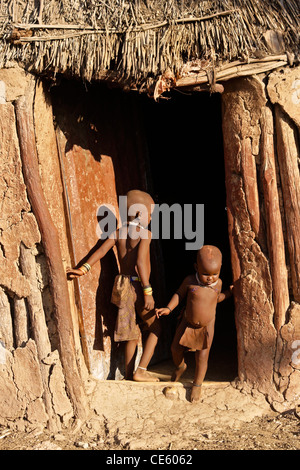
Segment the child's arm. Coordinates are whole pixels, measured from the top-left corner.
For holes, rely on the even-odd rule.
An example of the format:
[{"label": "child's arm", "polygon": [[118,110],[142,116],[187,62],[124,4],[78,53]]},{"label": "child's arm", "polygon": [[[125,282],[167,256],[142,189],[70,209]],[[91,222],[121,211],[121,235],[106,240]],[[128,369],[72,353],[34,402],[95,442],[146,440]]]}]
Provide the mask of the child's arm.
[{"label": "child's arm", "polygon": [[187,290],[187,288],[190,283],[190,279],[191,278],[187,277],[173,296],[169,302],[166,307],[162,308],[156,309],[156,315],[158,319],[161,316],[168,315],[178,306],[182,299],[186,296]]},{"label": "child's arm", "polygon": [[156,315],[158,319],[161,316],[169,315],[178,305],[180,302],[180,297],[176,292],[172,297],[167,306],[163,308],[156,309]]},{"label": "child's arm", "polygon": [[228,298],[232,296],[233,290],[233,285],[231,285],[228,290],[226,290],[222,292],[219,294],[217,302],[219,303]]},{"label": "child's arm", "polygon": [[150,251],[151,235],[149,231],[148,237],[142,238],[139,244],[137,259],[137,268],[138,272],[144,291],[144,308],[147,310],[152,310],[154,307],[154,299],[152,294],[152,290],[150,284],[150,280],[149,280],[151,268],[150,263]]},{"label": "child's arm", "polygon": [[[115,232],[88,258],[85,264],[89,265],[91,267],[98,261],[102,259],[111,248],[115,245],[116,241],[116,232]],[[82,276],[87,273],[86,272],[86,271],[80,268],[69,268],[66,270],[68,278],[71,279]]]}]

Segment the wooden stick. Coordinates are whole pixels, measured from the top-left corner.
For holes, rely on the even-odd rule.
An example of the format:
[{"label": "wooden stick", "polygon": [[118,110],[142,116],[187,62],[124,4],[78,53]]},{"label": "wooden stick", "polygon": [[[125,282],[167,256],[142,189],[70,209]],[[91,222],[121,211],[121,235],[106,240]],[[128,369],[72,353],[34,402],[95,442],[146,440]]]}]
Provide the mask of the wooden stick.
[{"label": "wooden stick", "polygon": [[275,105],[276,126],[277,134],[277,149],[279,164],[283,195],[286,225],[288,250],[290,258],[290,265],[293,293],[295,301],[300,302],[300,207],[300,180],[298,164],[298,151],[295,136],[294,129],[288,117],[283,111],[279,105]]},{"label": "wooden stick", "polygon": [[44,392],[43,397],[47,414],[49,418],[49,429],[54,432],[58,431],[60,426],[53,410],[51,393],[49,389],[49,366],[45,365],[43,361],[51,352],[51,345],[48,335],[48,331],[46,323],[41,294],[40,290],[38,288],[36,276],[36,263],[35,258],[30,249],[27,249],[21,242],[20,251],[20,261],[22,273],[30,283],[31,289],[29,296],[26,299],[28,306],[30,321],[30,326],[32,330],[34,339],[36,346],[39,361]]},{"label": "wooden stick", "polygon": [[[240,62],[233,62],[230,66],[220,67],[215,69],[215,73],[216,81],[228,80],[237,77],[246,76],[269,71],[282,66],[287,65],[288,61],[286,56],[283,56],[284,58],[271,59],[267,61],[265,60],[260,60],[242,63]],[[207,72],[204,70],[202,70],[198,73],[190,74],[190,75],[180,78],[176,81],[176,88],[179,87],[192,86],[200,84],[207,83],[208,79]]]},{"label": "wooden stick", "polygon": [[[231,255],[232,273],[232,280],[234,285],[240,278],[241,276],[241,268],[238,253],[236,246],[235,239],[235,231],[232,204],[229,196],[227,194],[227,203],[226,201],[227,207],[228,229],[230,248]],[[230,187],[230,183],[227,183],[227,192]],[[225,163],[226,167],[227,167],[226,161]],[[226,169],[227,173],[229,171]],[[227,182],[228,180],[230,178],[227,178]]]},{"label": "wooden stick", "polygon": [[36,265],[35,256],[32,254],[30,249],[27,249],[21,242],[20,251],[20,263],[22,272],[30,284],[30,293],[26,299],[29,313],[31,326],[35,342],[36,342],[38,354],[40,361],[47,357],[51,352],[51,346],[48,334],[41,292],[38,286],[36,276]]},{"label": "wooden stick", "polygon": [[60,356],[63,368],[68,392],[74,408],[75,417],[81,420],[85,419],[87,410],[87,400],[76,362],[75,344],[66,276],[62,261],[58,234],[51,217],[43,192],[40,180],[32,111],[33,107],[34,85],[33,83],[25,95],[20,97],[15,103],[16,118],[24,178],[32,209],[38,223],[49,273],[50,287],[54,304],[54,314],[58,333]]},{"label": "wooden stick", "polygon": [[13,27],[19,29],[41,29],[39,30],[48,29],[56,29],[75,30],[92,30],[99,31],[92,26],[82,25],[59,24],[47,24],[17,23],[18,24],[13,24]]},{"label": "wooden stick", "polygon": [[257,175],[255,157],[252,153],[252,147],[250,138],[246,137],[241,140],[241,173],[243,180],[245,196],[246,201],[248,210],[249,217],[252,229],[254,232],[256,237],[259,237],[260,227],[260,215],[259,200],[257,179]]},{"label": "wooden stick", "polygon": [[44,0],[40,0],[39,5],[39,9],[38,20],[39,24],[42,24],[43,9],[44,5]]},{"label": "wooden stick", "polygon": [[14,345],[13,330],[12,318],[10,304],[7,295],[0,285],[0,341],[4,344],[5,349],[9,350],[13,349]]},{"label": "wooden stick", "polygon": [[[59,162],[62,182],[63,190],[63,196],[66,209],[66,222],[68,234],[68,239],[70,246],[70,253],[73,267],[77,265],[73,237],[71,215],[69,205],[69,201],[67,189],[67,186],[64,169],[63,160],[61,153],[60,140],[59,132],[57,129],[56,134],[56,140],[58,152]],[[84,317],[84,313],[82,303],[80,287],[78,278],[74,278],[74,288],[76,301],[76,305],[78,309],[78,318],[81,341],[82,348],[83,354],[88,371],[91,372],[91,363],[89,349],[85,330]]]},{"label": "wooden stick", "polygon": [[14,332],[16,347],[20,347],[24,345],[28,340],[28,325],[27,312],[24,298],[20,298],[14,297],[14,315],[13,319],[14,323]]},{"label": "wooden stick", "polygon": [[[65,34],[61,34],[53,36],[54,35],[43,36],[21,37],[13,41],[14,45],[15,44],[34,42],[44,42],[56,40],[61,40],[80,37],[89,34],[95,34],[98,32],[91,31],[93,32],[87,31],[81,31],[72,33]],[[101,33],[104,34],[103,30]]]},{"label": "wooden stick", "polygon": [[274,318],[274,324],[277,332],[286,321],[286,315],[290,302],[288,284],[288,276],[285,257],[285,251],[283,231],[278,192],[278,185],[275,162],[274,145],[274,134],[273,117],[271,109],[267,106],[262,110],[261,127],[261,154],[262,158],[261,167],[261,176],[263,183],[267,228],[267,234],[270,264],[273,288]]},{"label": "wooden stick", "polygon": [[[229,10],[202,17],[189,17],[176,19],[170,23],[171,21],[167,20],[157,23],[144,23],[139,25],[135,27],[130,28],[130,31],[134,32],[147,31],[145,30],[155,29],[173,24],[180,24],[198,22],[209,20],[216,17],[228,16],[232,13],[238,10]],[[12,26],[20,29],[67,29],[76,30],[80,29],[84,30],[91,30],[96,33],[109,33],[123,34],[127,29],[118,29],[114,28],[102,29],[98,29],[93,26],[80,25],[60,24],[35,24],[17,23]],[[90,34],[90,31],[86,32]]]}]

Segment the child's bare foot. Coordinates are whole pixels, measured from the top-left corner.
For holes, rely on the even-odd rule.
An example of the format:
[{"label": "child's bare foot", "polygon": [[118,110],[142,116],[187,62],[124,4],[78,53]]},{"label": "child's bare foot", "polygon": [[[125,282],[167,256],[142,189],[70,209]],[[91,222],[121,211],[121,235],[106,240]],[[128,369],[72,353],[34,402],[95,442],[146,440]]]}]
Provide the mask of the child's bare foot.
[{"label": "child's bare foot", "polygon": [[143,382],[159,382],[159,378],[156,377],[152,375],[145,368],[137,367],[137,368],[134,374],[133,375],[133,379],[134,381]]},{"label": "child's bare foot", "polygon": [[171,381],[175,381],[174,382],[178,381],[187,368],[187,365],[184,363],[183,365],[176,368],[173,372],[171,379]]},{"label": "child's bare foot", "polygon": [[192,403],[197,402],[199,401],[201,396],[202,384],[197,384],[193,383],[190,400]]}]

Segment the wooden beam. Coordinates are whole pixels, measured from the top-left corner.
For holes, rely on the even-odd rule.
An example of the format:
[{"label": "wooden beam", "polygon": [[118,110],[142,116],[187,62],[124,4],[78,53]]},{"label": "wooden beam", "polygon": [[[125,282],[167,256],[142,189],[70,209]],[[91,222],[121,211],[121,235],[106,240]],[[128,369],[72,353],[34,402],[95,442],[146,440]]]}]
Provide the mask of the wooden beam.
[{"label": "wooden beam", "polygon": [[274,144],[274,134],[273,115],[270,108],[267,106],[262,110],[261,125],[261,155],[262,159],[261,166],[261,178],[263,182],[264,197],[267,227],[267,235],[271,274],[272,278],[273,290],[274,316],[274,324],[277,331],[286,323],[286,315],[290,302],[288,284],[288,276],[286,264],[284,239],[278,192],[278,183],[276,171]]},{"label": "wooden beam", "polygon": [[57,432],[60,428],[59,420],[55,416],[53,409],[51,393],[49,389],[49,368],[43,361],[51,352],[51,348],[42,300],[41,292],[38,288],[36,276],[36,263],[35,258],[30,249],[26,248],[21,242],[20,249],[20,263],[22,272],[28,281],[31,287],[30,293],[26,299],[30,318],[30,325],[34,340],[36,344],[37,352],[39,361],[44,392],[43,397],[49,420],[48,424],[50,431]]},{"label": "wooden beam", "polygon": [[[66,212],[66,216],[67,236],[69,245],[71,261],[72,261],[72,267],[77,265],[73,238],[72,227],[71,214],[69,204],[69,199],[67,189],[67,184],[65,176],[65,172],[63,162],[61,146],[62,144],[60,140],[60,134],[59,130],[56,130],[56,139],[59,161],[63,191],[63,196]],[[78,318],[81,343],[83,354],[87,368],[89,373],[91,372],[91,362],[89,349],[86,334],[84,322],[84,315],[80,290],[79,279],[75,277],[74,282],[74,289],[75,295],[76,305],[78,312]]]},{"label": "wooden beam", "polygon": [[39,358],[41,361],[47,357],[51,352],[51,346],[48,334],[48,330],[46,322],[42,298],[41,292],[38,286],[36,276],[36,263],[35,258],[30,249],[26,248],[21,242],[20,249],[20,263],[22,272],[30,284],[30,293],[26,299],[30,318],[30,324],[36,344]]},{"label": "wooden beam", "polygon": [[244,137],[241,141],[241,151],[240,155],[241,169],[241,174],[243,181],[243,187],[251,226],[256,238],[259,238],[260,228],[261,225],[260,220],[260,213],[259,200],[256,165],[255,157],[252,152],[252,145],[250,137]]},{"label": "wooden beam", "polygon": [[[250,59],[247,61],[237,61],[214,68],[215,81],[226,81],[234,78],[258,74],[270,71],[288,64],[288,59],[286,55],[282,55],[278,56],[271,56],[260,59]],[[186,75],[176,80],[176,88],[200,85],[209,82],[208,76],[208,72],[213,70],[212,65],[206,65],[202,70],[200,65],[196,66],[191,63],[189,73],[189,65],[185,65],[184,72]]]},{"label": "wooden beam", "polygon": [[[116,29],[118,28],[98,29],[93,26],[70,24],[42,24],[22,23],[16,23],[12,26],[19,29],[58,29],[81,30],[86,30],[86,34],[96,33],[97,34],[123,34],[129,32],[140,32],[177,24],[194,23],[206,21],[218,17],[228,16],[238,10],[232,9],[201,17],[195,17],[193,16],[175,19],[172,21],[166,20],[155,23],[141,23],[134,27],[129,26],[128,28]],[[38,19],[41,20],[41,12],[40,10]]]},{"label": "wooden beam", "polygon": [[290,267],[292,283],[292,287],[294,298],[297,302],[300,302],[300,206],[300,178],[298,164],[298,152],[296,140],[295,129],[292,122],[279,105],[275,105],[276,128],[277,134],[277,150],[282,187],[287,235],[287,242],[290,261]]},{"label": "wooden beam", "polygon": [[0,285],[0,340],[4,347],[8,350],[12,350],[14,346],[13,328],[11,310],[10,303],[7,295]]},{"label": "wooden beam", "polygon": [[14,322],[14,332],[16,347],[20,347],[24,345],[28,340],[28,323],[27,312],[24,298],[17,298],[15,295],[14,300],[14,314],[13,318]]}]

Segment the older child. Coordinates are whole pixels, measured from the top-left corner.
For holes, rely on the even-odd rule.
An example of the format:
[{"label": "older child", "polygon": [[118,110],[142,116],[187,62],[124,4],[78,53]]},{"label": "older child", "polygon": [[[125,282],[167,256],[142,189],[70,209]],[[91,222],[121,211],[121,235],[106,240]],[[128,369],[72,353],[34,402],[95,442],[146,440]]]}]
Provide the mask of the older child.
[{"label": "older child", "polygon": [[207,369],[209,353],[213,340],[216,309],[217,304],[230,296],[232,289],[232,285],[229,291],[221,293],[222,286],[222,282],[219,277],[222,263],[222,255],[219,249],[213,246],[205,245],[197,252],[197,262],[195,265],[196,273],[185,278],[180,287],[171,299],[167,306],[163,308],[156,309],[157,318],[163,315],[169,315],[176,306],[186,297],[186,307],[180,323],[177,329],[171,346],[173,361],[176,367],[171,380],[177,382],[187,367],[184,359],[185,348],[196,349],[195,355],[196,367],[191,394],[191,401],[194,402],[200,400],[201,388]]},{"label": "older child", "polygon": [[[125,341],[125,379],[140,381],[159,381],[147,371],[147,367],[153,355],[161,329],[159,320],[155,317],[154,302],[151,286],[149,282],[151,268],[150,263],[150,253],[151,233],[147,228],[151,219],[151,213],[154,206],[154,202],[150,195],[142,191],[132,190],[127,193],[127,213],[133,213],[128,219],[126,223],[112,234],[89,258],[84,265],[77,269],[68,269],[67,274],[70,279],[86,274],[95,263],[102,259],[111,248],[116,245],[120,267],[120,274],[115,278],[111,301],[119,307],[114,336],[115,341]],[[140,328],[149,332],[146,340],[140,362],[134,373],[134,367],[137,347],[140,334]]]}]

